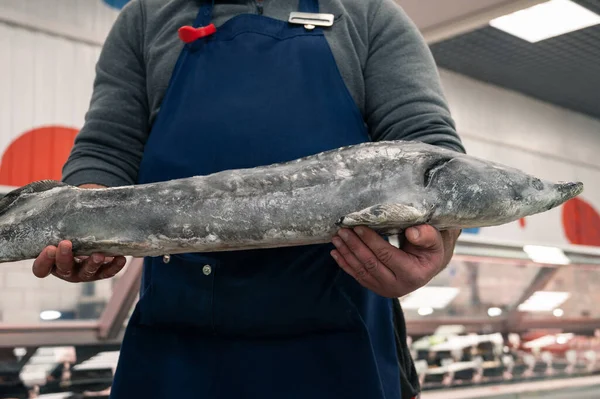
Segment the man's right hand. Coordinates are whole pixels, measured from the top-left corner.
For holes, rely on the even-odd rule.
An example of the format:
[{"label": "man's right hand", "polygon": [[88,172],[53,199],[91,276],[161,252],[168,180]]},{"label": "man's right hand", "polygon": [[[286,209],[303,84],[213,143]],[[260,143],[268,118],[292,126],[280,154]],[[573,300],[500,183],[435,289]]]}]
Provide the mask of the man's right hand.
[{"label": "man's right hand", "polygon": [[33,263],[33,274],[39,278],[45,278],[51,274],[65,281],[74,283],[95,281],[110,278],[116,275],[125,265],[126,261],[125,257],[106,257],[101,254],[93,254],[88,257],[74,257],[72,251],[72,243],[66,240],[59,243],[58,247],[54,246],[47,246]]},{"label": "man's right hand", "polygon": [[[41,278],[47,277],[51,274],[65,281],[74,283],[95,281],[110,278],[116,275],[125,266],[126,262],[125,257],[107,257],[102,254],[93,254],[88,257],[74,257],[72,251],[72,243],[66,240],[59,243],[58,247],[54,246],[47,246],[35,260],[33,266],[33,273],[36,277]],[[93,189],[98,189],[105,188],[104,186],[93,184],[80,185],[80,188]]]}]

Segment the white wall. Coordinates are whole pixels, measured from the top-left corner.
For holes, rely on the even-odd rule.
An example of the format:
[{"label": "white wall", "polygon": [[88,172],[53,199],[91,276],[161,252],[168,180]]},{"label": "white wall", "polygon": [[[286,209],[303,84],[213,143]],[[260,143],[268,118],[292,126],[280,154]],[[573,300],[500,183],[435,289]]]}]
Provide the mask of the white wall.
[{"label": "white wall", "polygon": [[[600,120],[595,119],[544,103],[517,93],[480,82],[446,70],[440,70],[442,81],[459,132],[470,154],[513,166],[542,178],[557,181],[582,181],[586,188],[581,198],[600,210],[600,188],[596,183],[600,175]],[[483,237],[550,245],[561,245],[570,244],[565,237],[561,221],[562,207],[546,213],[527,218],[525,228],[521,228],[517,222],[502,226],[482,229],[479,234]]]},{"label": "white wall", "polygon": [[74,40],[80,39],[93,42],[100,45],[106,36],[118,12],[105,4],[102,0],[0,0],[0,20],[11,19],[22,22],[42,30],[55,30],[59,32],[74,34]]},{"label": "white wall", "polygon": [[94,68],[100,51],[99,47],[72,41],[0,23],[0,53],[2,57],[0,64],[0,75],[2,79],[2,88],[0,92],[0,152],[3,152],[12,141],[24,132],[36,127],[59,124],[75,128],[81,127],[88,107],[92,91],[92,85],[95,73]]},{"label": "white wall", "polygon": [[[0,5],[0,20],[11,17],[17,20],[27,20],[44,28],[53,27],[68,27],[71,33],[79,34],[87,40],[80,41],[0,22],[0,52],[2,59],[0,63],[0,156],[11,142],[24,132],[41,126],[56,125],[77,128],[82,126],[91,96],[95,65],[100,52],[100,46],[89,42],[90,37],[102,42],[118,12],[106,6],[101,0],[1,0]],[[51,309],[72,309],[79,300],[83,286],[63,282],[55,278],[37,279],[31,273],[31,261],[0,265],[0,323],[19,323],[38,322],[40,311]],[[110,297],[112,281],[104,281],[96,284],[97,297],[106,299]]]}]

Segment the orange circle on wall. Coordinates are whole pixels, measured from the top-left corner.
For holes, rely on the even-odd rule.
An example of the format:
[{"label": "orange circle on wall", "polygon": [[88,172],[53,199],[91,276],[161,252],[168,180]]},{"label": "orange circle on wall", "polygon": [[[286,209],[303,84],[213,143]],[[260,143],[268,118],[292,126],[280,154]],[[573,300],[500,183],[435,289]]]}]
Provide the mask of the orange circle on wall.
[{"label": "orange circle on wall", "polygon": [[8,146],[2,157],[0,168],[0,185],[15,186],[22,186],[38,180],[50,179],[55,180],[60,180],[62,176],[62,168],[68,157],[73,146],[75,137],[78,132],[78,129],[60,126],[47,126],[30,130],[22,134]]},{"label": "orange circle on wall", "polygon": [[591,204],[580,198],[575,198],[566,202],[562,209],[562,221],[565,234],[571,244],[593,246],[600,246],[600,216]]}]

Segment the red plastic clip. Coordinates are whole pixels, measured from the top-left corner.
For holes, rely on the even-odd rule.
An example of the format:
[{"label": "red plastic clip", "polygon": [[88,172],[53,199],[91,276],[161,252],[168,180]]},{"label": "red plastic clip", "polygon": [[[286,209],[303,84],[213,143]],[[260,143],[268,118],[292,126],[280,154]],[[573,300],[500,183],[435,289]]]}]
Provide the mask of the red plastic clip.
[{"label": "red plastic clip", "polygon": [[195,28],[191,26],[185,26],[181,27],[178,31],[179,37],[183,42],[187,43],[191,43],[198,39],[214,34],[216,32],[216,28],[214,24],[211,24],[204,27]]}]

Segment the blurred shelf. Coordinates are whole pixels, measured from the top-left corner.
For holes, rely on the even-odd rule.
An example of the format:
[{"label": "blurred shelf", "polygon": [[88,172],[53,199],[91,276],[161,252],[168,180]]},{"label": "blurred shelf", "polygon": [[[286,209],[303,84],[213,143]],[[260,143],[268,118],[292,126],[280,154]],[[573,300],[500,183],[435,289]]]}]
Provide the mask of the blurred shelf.
[{"label": "blurred shelf", "polygon": [[111,343],[120,342],[122,333],[112,340],[101,341],[98,337],[99,331],[99,326],[97,321],[56,321],[56,322],[22,325],[10,325],[0,324],[0,347],[6,348],[21,347],[55,346],[70,345],[82,345],[96,343]]}]

